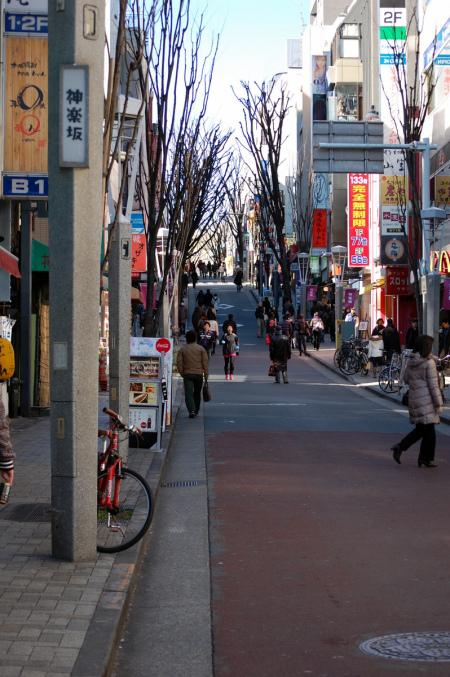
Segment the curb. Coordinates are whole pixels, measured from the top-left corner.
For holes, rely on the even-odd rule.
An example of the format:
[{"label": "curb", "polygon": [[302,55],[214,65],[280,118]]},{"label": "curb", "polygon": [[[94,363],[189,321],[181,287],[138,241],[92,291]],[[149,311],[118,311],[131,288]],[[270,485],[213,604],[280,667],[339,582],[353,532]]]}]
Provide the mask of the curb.
[{"label": "curb", "polygon": [[[111,674],[120,637],[127,615],[132,592],[135,586],[139,570],[148,550],[151,539],[151,526],[142,539],[132,548],[116,554],[110,574],[106,582],[70,677],[106,677]],[[162,446],[165,451],[152,459],[146,475],[152,491],[154,513],[159,493],[160,483],[164,475],[182,399],[181,379],[175,379],[174,383],[175,389],[173,400],[173,420],[171,428],[162,435]]]}]

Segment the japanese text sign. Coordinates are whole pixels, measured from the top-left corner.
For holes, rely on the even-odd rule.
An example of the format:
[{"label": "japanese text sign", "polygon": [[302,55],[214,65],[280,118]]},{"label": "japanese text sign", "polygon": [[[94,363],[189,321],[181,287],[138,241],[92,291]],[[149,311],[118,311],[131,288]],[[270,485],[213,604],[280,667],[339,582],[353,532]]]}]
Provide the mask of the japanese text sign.
[{"label": "japanese text sign", "polygon": [[307,300],[310,301],[315,301],[317,298],[317,289],[318,289],[317,285],[310,285],[308,286],[307,287]]},{"label": "japanese text sign", "polygon": [[358,290],[354,288],[348,288],[344,290],[344,303],[345,307],[349,307],[351,308],[355,306],[356,300],[358,296]]},{"label": "japanese text sign", "polygon": [[61,69],[60,100],[60,166],[67,167],[88,167],[88,68],[84,66],[68,66],[64,65]]},{"label": "japanese text sign", "polygon": [[369,182],[367,174],[348,174],[348,263],[349,267],[363,267],[369,265]]},{"label": "japanese text sign", "polygon": [[132,233],[132,273],[136,274],[146,272],[147,268],[147,255],[146,238],[145,234],[138,234]]},{"label": "japanese text sign", "polygon": [[314,209],[313,212],[312,237],[312,241],[311,244],[312,248],[321,248],[326,250],[327,246],[327,209]]},{"label": "japanese text sign", "polygon": [[386,294],[395,296],[402,295],[409,295],[409,267],[387,266],[386,287]]}]

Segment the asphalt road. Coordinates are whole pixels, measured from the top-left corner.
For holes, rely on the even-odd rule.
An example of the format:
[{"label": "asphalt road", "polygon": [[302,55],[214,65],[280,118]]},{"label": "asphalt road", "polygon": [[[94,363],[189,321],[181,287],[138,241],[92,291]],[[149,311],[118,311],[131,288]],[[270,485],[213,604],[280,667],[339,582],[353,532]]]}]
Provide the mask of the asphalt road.
[{"label": "asphalt road", "polygon": [[[239,294],[232,286],[220,287],[219,323],[231,311],[237,316],[241,348],[234,382],[225,382],[220,351],[211,360],[213,400],[204,406],[204,423],[207,489],[203,501],[200,494],[162,496],[162,517],[156,516],[154,530],[155,552],[197,500],[195,527],[193,514],[183,526],[189,533],[189,547],[202,553],[202,564],[191,559],[184,544],[187,566],[180,565],[179,543],[159,558],[162,584],[155,575],[157,554],[142,575],[136,599],[142,600],[145,586],[154,590],[148,604],[135,603],[121,649],[121,661],[115,674],[188,676],[287,677],[302,675],[350,677],[404,674],[450,675],[449,663],[366,656],[358,647],[365,639],[392,634],[449,631],[450,545],[448,512],[450,475],[448,427],[439,430],[435,470],[416,467],[417,448],[403,454],[401,467],[393,462],[389,447],[411,428],[404,409],[354,387],[310,359],[294,355],[289,364],[289,384],[275,384],[267,375],[268,351],[263,340],[256,338],[253,297],[245,290]],[[206,570],[210,579],[211,619],[205,617],[209,591],[188,589],[187,580],[200,581]],[[156,606],[163,612],[164,602],[171,607],[172,626],[164,615],[165,633],[159,633]],[[163,584],[172,568],[185,578],[184,590]],[[140,627],[147,627],[144,656],[136,637]],[[206,524],[209,528],[209,567],[204,557]],[[410,640],[410,658],[424,657]],[[175,606],[184,594],[183,614]],[[158,599],[156,589],[162,585],[165,599]],[[206,629],[201,638],[196,634],[201,624]],[[211,651],[205,646],[211,629]],[[438,647],[432,655],[442,658]],[[141,651],[139,667],[135,655]]]}]

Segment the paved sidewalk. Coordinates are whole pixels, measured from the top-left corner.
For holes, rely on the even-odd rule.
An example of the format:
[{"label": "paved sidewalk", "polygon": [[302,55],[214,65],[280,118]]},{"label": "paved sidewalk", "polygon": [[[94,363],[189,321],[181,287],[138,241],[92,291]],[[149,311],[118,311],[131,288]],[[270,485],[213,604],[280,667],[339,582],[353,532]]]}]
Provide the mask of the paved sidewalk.
[{"label": "paved sidewalk", "polygon": [[[336,368],[333,361],[335,350],[335,346],[334,342],[330,342],[327,335],[325,341],[321,346],[319,351],[315,351],[308,343],[309,356],[337,374],[342,378],[355,385],[355,387],[363,388],[377,395],[391,400],[399,406],[401,406],[401,395],[398,393],[384,393],[378,385],[378,380],[370,375],[364,376],[360,374],[348,376],[343,374]],[[446,390],[447,401],[444,407],[441,417],[441,421],[450,425],[450,389],[448,386]],[[294,359],[309,359],[303,357],[299,358],[297,351],[293,351],[293,355]]]},{"label": "paved sidewalk", "polygon": [[[52,559],[51,554],[50,523],[50,464],[49,417],[27,419],[19,418],[11,421],[12,438],[17,457],[15,482],[8,505],[0,509],[0,677],[35,677],[76,675],[80,677],[100,677],[106,669],[127,603],[127,595],[139,565],[141,554],[145,547],[146,538],[129,550],[117,555],[99,554],[95,561],[76,564]],[[130,450],[129,465],[147,477],[156,496],[170,441],[171,430],[163,436],[164,453],[157,454],[145,449]],[[178,409],[181,389],[174,388],[174,418]]]}]

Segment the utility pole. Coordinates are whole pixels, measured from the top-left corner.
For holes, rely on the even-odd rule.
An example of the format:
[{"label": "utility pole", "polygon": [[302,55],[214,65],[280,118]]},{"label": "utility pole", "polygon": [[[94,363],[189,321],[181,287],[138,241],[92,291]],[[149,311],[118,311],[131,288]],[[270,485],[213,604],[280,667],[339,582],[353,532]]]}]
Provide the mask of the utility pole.
[{"label": "utility pole", "polygon": [[64,0],[49,2],[49,220],[50,270],[51,378],[52,526],[52,551],[54,557],[74,561],[93,560],[96,555],[96,481],[98,410],[98,374],[100,255],[102,216],[102,181],[104,81],[103,77],[105,9],[103,0],[91,0],[89,4]]}]

